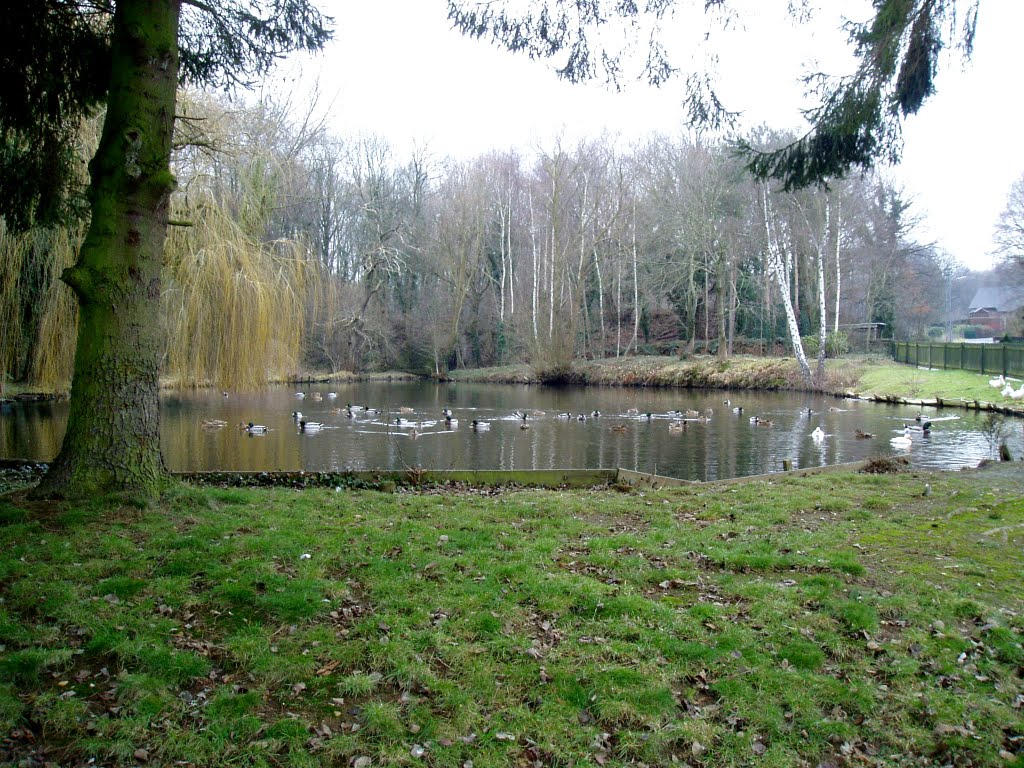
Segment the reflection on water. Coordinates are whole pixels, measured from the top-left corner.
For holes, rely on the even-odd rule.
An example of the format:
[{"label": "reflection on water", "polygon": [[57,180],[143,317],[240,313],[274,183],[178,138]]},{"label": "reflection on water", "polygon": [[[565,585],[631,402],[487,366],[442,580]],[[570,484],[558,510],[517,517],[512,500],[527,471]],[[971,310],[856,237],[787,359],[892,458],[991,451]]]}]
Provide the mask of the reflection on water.
[{"label": "reflection on water", "polygon": [[[707,480],[777,471],[787,458],[800,468],[907,452],[889,443],[908,424],[919,428],[918,409],[803,394],[632,388],[566,388],[418,383],[313,385],[303,389],[306,398],[297,398],[295,388],[274,387],[255,393],[186,392],[165,395],[162,400],[162,444],[166,463],[171,470],[335,470],[384,468],[477,469],[622,468],[684,478]],[[916,467],[961,468],[995,455],[1001,436],[1018,458],[1024,450],[1021,420],[991,421],[990,415],[954,409],[925,409],[922,418],[933,422],[929,436],[915,430],[909,456]],[[0,457],[48,460],[57,455],[68,410],[66,403],[16,403],[0,409]],[[323,430],[302,433],[291,414],[298,409],[307,421],[322,422]],[[250,421],[268,426],[266,435],[248,435],[239,425]],[[222,420],[228,424],[220,428],[203,427],[203,420]],[[457,424],[447,425],[443,409],[448,408]],[[810,437],[816,426],[826,434],[820,441]],[[754,416],[770,422],[770,427],[751,422]],[[856,431],[873,434],[873,438],[857,438]],[[473,419],[488,427],[474,431]],[[358,406],[348,417],[346,403]],[[516,413],[530,412],[525,422]],[[673,411],[690,415],[681,420]]]}]

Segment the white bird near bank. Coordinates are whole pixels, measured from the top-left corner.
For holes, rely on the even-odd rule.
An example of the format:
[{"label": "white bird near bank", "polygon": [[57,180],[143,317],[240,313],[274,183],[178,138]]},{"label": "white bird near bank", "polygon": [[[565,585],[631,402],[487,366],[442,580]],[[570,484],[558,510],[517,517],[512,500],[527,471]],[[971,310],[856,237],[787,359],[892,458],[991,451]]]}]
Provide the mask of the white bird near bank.
[{"label": "white bird near bank", "polygon": [[810,436],[816,442],[820,442],[825,438],[825,434],[822,429],[818,425],[812,432]]},{"label": "white bird near bank", "polygon": [[1005,387],[1006,383],[1004,375],[1000,374],[997,378],[991,379],[988,381],[989,385],[995,388],[1000,388]]}]

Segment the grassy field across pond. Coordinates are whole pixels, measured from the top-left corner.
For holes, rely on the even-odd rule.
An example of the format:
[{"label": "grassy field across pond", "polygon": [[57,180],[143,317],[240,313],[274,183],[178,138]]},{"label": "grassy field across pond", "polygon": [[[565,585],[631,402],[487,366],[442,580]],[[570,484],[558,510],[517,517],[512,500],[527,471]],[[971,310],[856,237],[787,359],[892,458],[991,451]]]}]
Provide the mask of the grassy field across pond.
[{"label": "grassy field across pond", "polygon": [[1024,475],[1015,464],[957,473],[834,474],[637,493],[612,490],[399,492],[176,487],[159,501],[100,499],[88,505],[42,505],[9,495],[0,499],[0,764],[102,766],[615,766],[1024,765]]}]

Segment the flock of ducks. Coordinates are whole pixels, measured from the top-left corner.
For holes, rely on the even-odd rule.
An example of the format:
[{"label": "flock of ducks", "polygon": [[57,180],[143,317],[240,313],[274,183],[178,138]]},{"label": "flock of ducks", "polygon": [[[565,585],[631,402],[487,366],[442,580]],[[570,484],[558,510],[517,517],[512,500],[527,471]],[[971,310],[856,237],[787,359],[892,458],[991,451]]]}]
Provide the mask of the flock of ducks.
[{"label": "flock of ducks", "polygon": [[1014,400],[1020,400],[1024,399],[1024,382],[1016,391],[1013,387],[1005,378],[1002,374],[997,377],[989,380],[989,385],[1000,390],[1003,397],[1008,397]]},{"label": "flock of ducks", "polygon": [[[714,415],[712,407],[699,411],[692,409],[671,410],[666,413],[641,412],[636,408],[630,408],[622,415],[629,419],[649,422],[668,418],[668,432],[675,434],[685,433],[691,423],[709,423]],[[414,408],[403,406],[391,411],[397,415],[388,419],[388,424],[410,429],[405,434],[414,439],[421,436],[423,427],[441,423],[449,430],[458,426],[459,422],[449,407],[443,407],[440,420],[426,420],[408,418],[416,413]],[[932,423],[919,413],[914,420],[922,425],[914,428],[905,423],[902,433],[889,441],[894,448],[909,450],[913,443],[912,431],[918,429],[924,437],[930,434]],[[349,403],[342,407],[331,408],[331,413],[351,419],[384,415],[387,411],[383,409]],[[290,414],[300,433],[315,434],[327,427],[324,423],[305,419],[302,411],[296,410]],[[517,410],[504,420],[515,419],[522,430],[530,429],[530,422],[545,417],[546,412],[538,410]],[[554,416],[556,420],[585,422],[603,416],[598,409],[576,413],[565,411]],[[994,387],[1004,386],[1003,393],[1017,399],[1024,398],[1024,385],[1016,391],[1001,376],[988,382]],[[238,425],[247,435],[266,435],[270,430],[268,426],[250,421]],[[473,431],[482,432],[490,430],[492,422],[474,417],[468,424]],[[756,415],[749,417],[749,424],[758,427],[773,427],[773,420]],[[206,419],[201,422],[203,429],[216,430],[228,425],[225,420]],[[814,443],[821,444],[828,436],[819,425],[808,434]],[[312,401],[335,400],[338,393],[330,392],[325,395],[314,392],[309,396]],[[628,429],[625,423],[614,423],[607,428],[614,433],[625,433]],[[733,406],[727,398],[723,403],[733,414],[743,415],[743,406]],[[857,428],[854,434],[857,439],[871,439],[875,435]],[[818,414],[810,408],[801,409],[801,416],[809,419]],[[294,397],[303,401],[308,395],[297,391]],[[843,410],[832,407],[830,411]]]}]

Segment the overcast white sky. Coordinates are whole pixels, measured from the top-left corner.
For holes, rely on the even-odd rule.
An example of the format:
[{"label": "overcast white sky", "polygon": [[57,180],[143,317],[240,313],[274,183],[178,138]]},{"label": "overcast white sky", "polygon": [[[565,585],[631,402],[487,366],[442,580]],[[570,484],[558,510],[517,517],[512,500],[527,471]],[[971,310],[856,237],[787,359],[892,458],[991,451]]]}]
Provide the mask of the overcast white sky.
[{"label": "overcast white sky", "polygon": [[[401,158],[415,145],[426,146],[436,156],[470,157],[493,149],[546,147],[560,134],[570,140],[607,131],[629,142],[651,132],[673,133],[682,130],[681,81],[653,89],[636,84],[619,94],[597,85],[572,85],[558,81],[550,66],[501,51],[482,41],[468,40],[449,28],[444,0],[326,0],[321,6],[336,19],[335,39],[321,57],[303,67],[303,81],[319,73],[324,98],[334,98],[330,122],[339,136],[368,131],[386,138]],[[992,231],[1012,182],[1024,172],[1024,142],[1019,141],[1024,116],[1020,80],[1024,72],[1019,34],[1024,27],[1024,0],[982,0],[974,57],[964,68],[956,51],[947,53],[936,96],[904,126],[906,143],[902,165],[890,171],[924,218],[917,237],[937,244],[967,266],[984,269],[991,265]],[[834,30],[839,18],[821,11],[812,25],[797,27],[785,22],[785,0],[737,0],[755,11],[745,16],[747,29],[716,35],[723,49],[718,89],[730,108],[743,110],[747,124],[801,129],[799,68],[810,61],[833,70],[845,65],[843,37]],[[843,0],[846,14],[867,6],[864,0]]]}]

